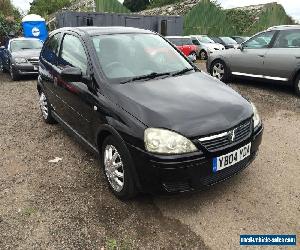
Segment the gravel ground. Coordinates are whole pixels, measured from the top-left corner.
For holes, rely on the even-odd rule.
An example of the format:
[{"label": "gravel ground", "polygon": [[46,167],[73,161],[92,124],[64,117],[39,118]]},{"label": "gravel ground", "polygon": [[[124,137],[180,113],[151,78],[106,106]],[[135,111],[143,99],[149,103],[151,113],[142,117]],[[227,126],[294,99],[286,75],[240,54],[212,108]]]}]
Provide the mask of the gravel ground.
[{"label": "gravel ground", "polygon": [[[180,249],[236,249],[239,245],[239,235],[246,233],[270,233],[299,234],[300,202],[300,99],[295,96],[290,88],[271,83],[239,81],[230,85],[257,105],[265,124],[265,132],[259,156],[249,168],[231,179],[208,190],[198,193],[167,197],[155,197],[143,195],[132,201],[124,203],[119,201],[109,192],[99,165],[95,157],[83,148],[58,125],[47,126],[41,119],[37,103],[36,84],[34,78],[18,82],[11,82],[7,74],[0,74],[0,249],[115,249],[116,245],[119,249]],[[56,157],[63,158],[57,163],[48,163]]]}]

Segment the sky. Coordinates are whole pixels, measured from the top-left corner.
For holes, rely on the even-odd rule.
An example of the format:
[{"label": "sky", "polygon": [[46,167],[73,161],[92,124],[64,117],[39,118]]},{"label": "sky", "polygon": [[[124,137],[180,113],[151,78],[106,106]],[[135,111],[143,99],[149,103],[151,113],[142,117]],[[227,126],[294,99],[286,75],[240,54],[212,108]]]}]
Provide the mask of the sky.
[{"label": "sky", "polygon": [[[262,4],[275,1],[283,5],[287,13],[291,16],[296,20],[300,20],[300,7],[299,0],[250,0],[252,1],[246,0],[218,0],[222,7],[227,8],[240,7],[249,5],[250,1],[251,5],[256,4]],[[33,1],[31,0],[12,0],[13,4],[20,9],[25,12],[30,8],[30,4],[29,3]],[[118,1],[123,2],[123,0]]]}]

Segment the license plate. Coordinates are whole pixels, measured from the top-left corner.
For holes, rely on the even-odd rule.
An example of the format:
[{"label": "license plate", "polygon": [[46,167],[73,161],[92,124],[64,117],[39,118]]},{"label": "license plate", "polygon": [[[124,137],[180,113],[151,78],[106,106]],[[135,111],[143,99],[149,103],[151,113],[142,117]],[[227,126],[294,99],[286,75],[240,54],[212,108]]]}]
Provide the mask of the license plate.
[{"label": "license plate", "polygon": [[228,154],[213,158],[213,172],[216,172],[231,166],[243,160],[249,156],[250,156],[251,152],[251,143],[248,144],[232,152],[228,153]]}]

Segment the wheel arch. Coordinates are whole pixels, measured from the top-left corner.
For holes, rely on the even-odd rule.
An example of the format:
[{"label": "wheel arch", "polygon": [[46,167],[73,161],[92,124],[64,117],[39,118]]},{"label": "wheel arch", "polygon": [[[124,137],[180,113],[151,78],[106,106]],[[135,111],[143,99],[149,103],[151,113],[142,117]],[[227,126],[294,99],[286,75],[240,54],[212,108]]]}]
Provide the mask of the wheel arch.
[{"label": "wheel arch", "polygon": [[141,186],[136,169],[136,168],[131,155],[127,147],[126,143],[118,131],[108,124],[106,124],[101,126],[100,126],[96,134],[96,142],[97,148],[99,152],[99,156],[101,163],[102,161],[102,148],[104,140],[109,136],[114,136],[119,140],[120,140],[123,145],[124,145],[131,160],[132,164],[130,167],[135,183],[135,184],[139,191],[140,189],[141,191]]}]

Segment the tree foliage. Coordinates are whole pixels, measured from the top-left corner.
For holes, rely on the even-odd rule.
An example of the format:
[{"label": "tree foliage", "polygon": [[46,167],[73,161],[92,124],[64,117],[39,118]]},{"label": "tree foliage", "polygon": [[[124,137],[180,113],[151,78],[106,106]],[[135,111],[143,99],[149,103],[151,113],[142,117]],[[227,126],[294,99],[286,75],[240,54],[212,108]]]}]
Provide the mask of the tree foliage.
[{"label": "tree foliage", "polygon": [[46,0],[34,0],[31,4],[31,6],[29,12],[31,14],[36,14],[46,17],[51,14],[67,6],[71,5],[72,1],[73,0],[50,0],[52,1]]},{"label": "tree foliage", "polygon": [[12,4],[10,0],[0,0],[0,36],[1,40],[8,36],[11,32],[16,33],[20,30],[21,16],[19,10],[15,8]]},{"label": "tree foliage", "polygon": [[130,12],[128,9],[117,0],[97,0],[96,3],[97,11],[100,12],[104,12],[121,13],[126,13]]},{"label": "tree foliage", "polygon": [[124,0],[123,5],[128,9],[133,12],[137,12],[140,11],[145,10],[150,3],[149,4],[149,0]]}]

